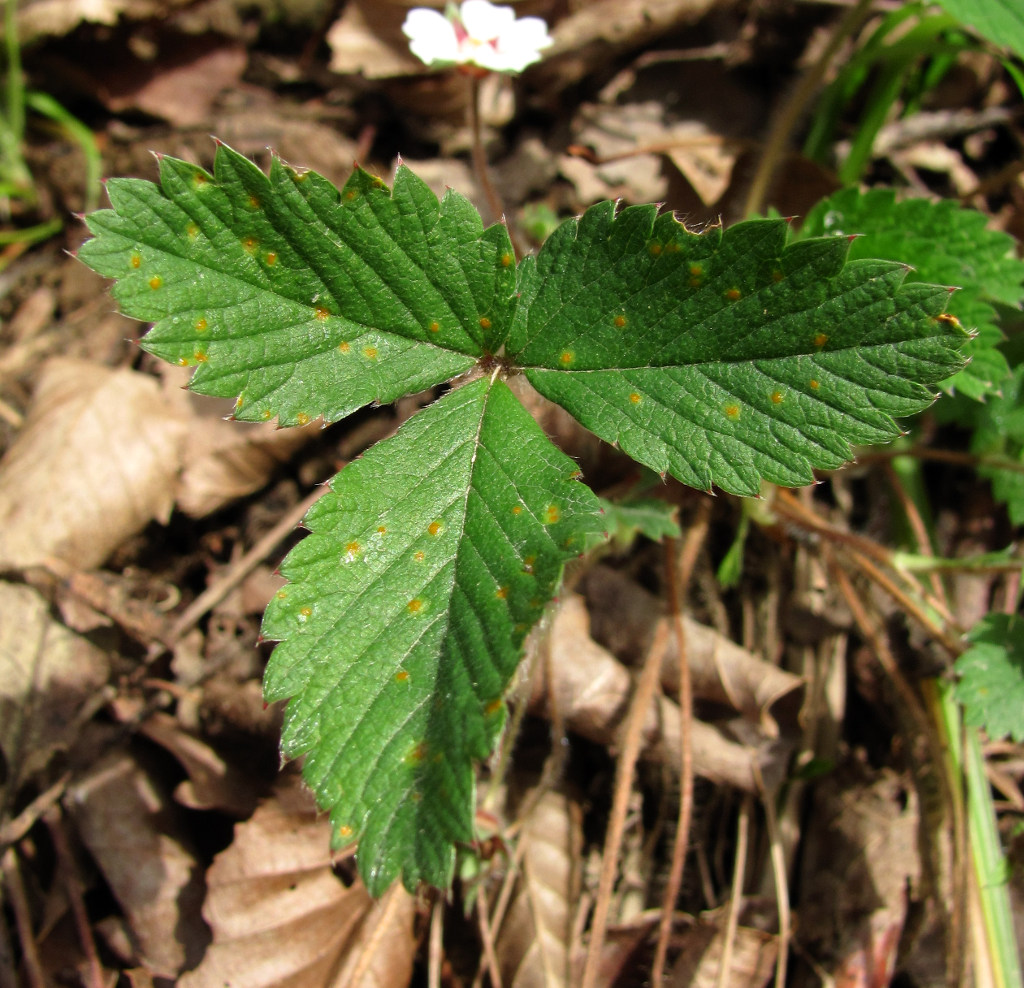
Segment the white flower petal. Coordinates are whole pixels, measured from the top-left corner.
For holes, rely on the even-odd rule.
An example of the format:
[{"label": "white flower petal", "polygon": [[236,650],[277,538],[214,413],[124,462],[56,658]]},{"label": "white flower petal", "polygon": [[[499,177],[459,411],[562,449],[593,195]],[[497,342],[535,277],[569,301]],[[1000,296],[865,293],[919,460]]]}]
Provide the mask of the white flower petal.
[{"label": "white flower petal", "polygon": [[460,10],[460,19],[468,35],[476,41],[492,41],[498,39],[515,24],[515,13],[511,7],[494,5],[487,0],[465,0]]},{"label": "white flower petal", "polygon": [[428,65],[443,63],[454,63],[460,61],[458,44],[454,27],[444,16],[437,11],[425,8],[413,8],[408,13],[402,27],[403,32],[410,40],[410,49],[415,56]]},{"label": "white flower petal", "polygon": [[500,47],[510,49],[514,48],[529,49],[537,51],[551,46],[554,42],[548,33],[546,21],[537,17],[525,17],[514,22],[502,35],[500,39]]}]

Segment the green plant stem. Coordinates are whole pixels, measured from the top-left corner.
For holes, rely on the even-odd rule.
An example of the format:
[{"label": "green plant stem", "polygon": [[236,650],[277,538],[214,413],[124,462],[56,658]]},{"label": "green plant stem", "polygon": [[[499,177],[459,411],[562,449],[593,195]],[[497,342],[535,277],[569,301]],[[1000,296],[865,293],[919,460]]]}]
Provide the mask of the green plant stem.
[{"label": "green plant stem", "polygon": [[961,724],[961,713],[950,684],[939,682],[937,688],[941,715],[949,745],[949,756],[966,778],[966,811],[972,862],[984,921],[984,925],[995,988],[1021,988],[1023,981],[1007,884],[1007,865],[998,832],[990,785],[987,778],[978,730]]},{"label": "green plant stem", "polygon": [[502,202],[491,180],[486,155],[483,144],[480,105],[481,78],[476,75],[470,75],[469,119],[472,136],[472,159],[477,179],[483,191],[493,218],[494,222],[503,222],[507,228],[517,261],[523,255],[516,236],[506,218]]},{"label": "green plant stem", "polygon": [[846,39],[857,31],[870,12],[873,0],[860,0],[843,15],[825,49],[819,58],[804,74],[782,107],[771,130],[749,191],[744,211],[746,218],[762,213],[774,177],[795,129],[818,90],[833,59]]}]

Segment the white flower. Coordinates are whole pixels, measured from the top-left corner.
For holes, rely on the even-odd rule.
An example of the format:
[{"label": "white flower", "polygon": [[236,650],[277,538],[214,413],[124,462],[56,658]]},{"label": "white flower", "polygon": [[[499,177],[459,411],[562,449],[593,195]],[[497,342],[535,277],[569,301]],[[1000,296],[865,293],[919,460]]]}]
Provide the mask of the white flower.
[{"label": "white flower", "polygon": [[445,15],[427,8],[410,9],[403,25],[403,32],[410,40],[411,52],[429,66],[464,65],[495,72],[519,72],[541,59],[540,50],[552,44],[544,19],[532,17],[517,19],[511,7],[494,5],[487,0],[465,0],[459,8],[450,3]]}]

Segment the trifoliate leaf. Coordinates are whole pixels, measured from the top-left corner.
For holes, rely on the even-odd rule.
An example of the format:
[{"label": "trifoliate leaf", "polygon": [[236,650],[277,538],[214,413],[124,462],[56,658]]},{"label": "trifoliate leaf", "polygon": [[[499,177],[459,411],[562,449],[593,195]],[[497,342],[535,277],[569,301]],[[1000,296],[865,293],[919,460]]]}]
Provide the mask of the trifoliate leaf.
[{"label": "trifoliate leaf", "polygon": [[509,357],[543,395],[564,406],[588,428],[644,464],[700,488],[718,487],[739,494],[757,494],[761,479],[796,486],[813,480],[812,468],[835,468],[850,457],[850,443],[877,443],[899,434],[892,417],[918,412],[934,398],[927,387],[959,369],[963,330],[942,314],[949,292],[933,286],[904,285],[906,267],[883,261],[847,261],[847,240],[831,238],[786,245],[787,224],[782,220],[756,220],[696,235],[652,206],[629,207],[616,214],[614,203],[603,203],[561,226],[547,241],[535,261],[520,264],[518,309],[506,344]]},{"label": "trifoliate leaf", "polygon": [[987,228],[988,218],[980,212],[962,208],[954,200],[911,199],[897,203],[893,189],[874,189],[863,193],[850,187],[817,204],[802,227],[804,236],[831,234],[859,235],[850,247],[850,258],[884,258],[909,264],[915,269],[911,279],[959,287],[949,302],[948,313],[957,317],[967,330],[978,333],[963,350],[971,362],[942,386],[976,400],[998,391],[1010,368],[998,347],[1003,338],[992,302],[1019,307],[1024,297],[1024,263],[1017,259],[1013,237]]},{"label": "trifoliate leaf", "polygon": [[190,386],[200,393],[237,398],[236,418],[247,420],[279,419],[282,424],[302,424],[322,416],[332,422],[372,401],[384,402],[441,383],[470,368],[496,335],[502,335],[515,279],[514,256],[504,226],[484,229],[477,211],[460,195],[449,191],[441,202],[407,167],[398,168],[393,192],[379,179],[358,168],[340,192],[315,172],[299,172],[274,158],[269,176],[229,147],[218,145],[213,176],[191,164],[167,156],[160,159],[160,186],[138,179],[112,179],[106,186],[113,208],[93,213],[86,219],[94,236],[78,255],[99,273],[118,280],[113,292],[125,314],[155,323],[141,345],[166,360],[198,367]]},{"label": "trifoliate leaf", "polygon": [[397,433],[345,468],[305,518],[311,533],[287,556],[281,571],[291,581],[268,606],[262,633],[279,642],[265,674],[267,700],[288,699],[282,745],[288,757],[308,753],[302,770],[344,844],[358,839],[357,861],[367,887],[377,895],[400,873],[409,889],[420,879],[443,888],[450,884],[455,843],[473,840],[474,761],[488,756],[504,719],[503,694],[519,660],[522,641],[556,589],[564,560],[582,553],[602,527],[596,497],[578,481],[576,465],[552,445],[504,383],[481,379],[451,393],[404,424]]},{"label": "trifoliate leaf", "polygon": [[1006,614],[992,613],[981,620],[967,636],[972,646],[956,661],[955,668],[960,677],[954,695],[964,707],[966,723],[983,727],[994,741],[1009,735],[1018,743],[1024,741],[1024,620]]}]

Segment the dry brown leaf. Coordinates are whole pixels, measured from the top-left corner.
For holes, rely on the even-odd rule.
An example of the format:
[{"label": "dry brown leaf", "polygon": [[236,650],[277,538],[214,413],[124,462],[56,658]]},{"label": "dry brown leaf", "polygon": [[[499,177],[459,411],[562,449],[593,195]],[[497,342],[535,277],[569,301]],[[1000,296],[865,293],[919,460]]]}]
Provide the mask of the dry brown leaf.
[{"label": "dry brown leaf", "polygon": [[880,773],[873,778],[860,766],[847,765],[839,775],[834,774],[816,785],[812,812],[802,846],[801,943],[824,969],[842,984],[858,984],[857,979],[842,980],[857,971],[871,972],[878,980],[869,983],[888,984],[893,972],[911,896],[921,880],[920,827],[917,799],[900,778],[891,773]]},{"label": "dry brown leaf", "polygon": [[173,804],[152,775],[145,771],[133,757],[122,753],[107,757],[70,790],[67,802],[83,840],[124,912],[140,962],[154,974],[173,978],[183,967],[196,963],[210,937],[199,913],[202,894],[201,878],[195,857],[187,846],[183,827],[177,824]]},{"label": "dry brown leaf", "polygon": [[[222,988],[225,983],[255,988],[339,988],[355,973],[357,985],[399,987],[407,983],[411,972],[414,946],[411,927],[413,911],[411,898],[401,888],[375,906],[360,881],[347,888],[332,871],[329,819],[317,813],[314,799],[295,774],[283,776],[274,795],[259,805],[251,819],[236,826],[234,843],[217,856],[207,874],[207,897],[203,911],[215,937],[201,964],[178,982],[180,988]],[[391,904],[392,912],[384,915],[385,904]],[[369,945],[374,949],[369,958],[364,949]],[[361,972],[353,970],[362,961]]]},{"label": "dry brown leaf", "polygon": [[[721,983],[719,972],[723,958],[724,935],[721,923],[699,922],[681,935],[678,944],[680,955],[667,983],[672,988],[716,988]],[[740,926],[736,930],[732,946],[732,961],[724,982],[730,988],[765,988],[774,973],[777,951],[777,937],[749,927]]]},{"label": "dry brown leaf", "polygon": [[[784,699],[789,699],[787,714],[796,715],[801,700],[802,679],[753,655],[713,629],[684,616],[683,623],[693,691],[696,698],[728,706],[760,725],[768,736],[775,737],[780,732],[771,711]],[[659,622],[665,621],[661,601],[628,577],[606,566],[598,566],[588,573],[581,586],[592,614],[592,635],[623,661],[638,662],[646,653]],[[679,678],[678,646],[673,637],[665,653],[661,676],[662,688],[671,696],[678,694]]]},{"label": "dry brown leaf", "polygon": [[157,712],[140,724],[140,732],[172,754],[177,759],[190,777],[178,785],[174,795],[178,802],[190,808],[203,810],[218,809],[240,818],[250,815],[256,803],[256,793],[250,778],[226,762],[207,744],[183,730],[174,717]]},{"label": "dry brown leaf", "polygon": [[521,853],[521,868],[516,890],[495,946],[504,985],[519,988],[551,988],[570,984],[570,944],[573,913],[579,897],[579,850],[581,843],[578,819],[567,796],[549,790],[540,798],[524,822],[518,840]]},{"label": "dry brown leaf", "polygon": [[666,154],[675,166],[685,177],[705,205],[713,205],[721,199],[730,185],[734,166],[739,156],[738,144],[731,144],[719,135],[711,133],[707,126],[697,121],[686,121],[671,127],[669,140],[673,145],[666,148]]},{"label": "dry brown leaf", "polygon": [[270,423],[244,423],[227,420],[232,405],[175,389],[174,394],[181,396],[183,414],[189,421],[189,443],[183,450],[182,468],[175,494],[177,506],[192,517],[203,517],[262,488],[275,471],[301,447],[321,433],[321,423],[313,422],[305,426],[282,429]]},{"label": "dry brown leaf", "polygon": [[132,370],[112,370],[83,361],[54,358],[44,364],[24,428],[0,463],[0,564],[15,567],[38,565],[52,555],[83,569],[99,566],[113,550],[155,518],[163,520],[169,515],[185,426],[180,417],[169,408],[156,381]]},{"label": "dry brown leaf", "polygon": [[133,108],[167,121],[177,127],[197,126],[210,121],[213,104],[224,90],[237,86],[246,67],[248,59],[245,47],[233,42],[226,42],[214,35],[196,38],[163,32],[159,39],[159,49],[152,58],[136,58],[126,52],[116,61],[92,67],[100,97],[109,109],[118,114]]},{"label": "dry brown leaf", "polygon": [[[571,594],[564,597],[553,618],[542,646],[548,653],[555,704],[566,728],[597,743],[612,746],[618,742],[619,729],[627,708],[632,689],[632,678],[628,669],[590,637],[588,612],[581,596]],[[712,726],[696,720],[691,725],[694,772],[718,784],[730,785],[748,792],[758,792],[753,766],[759,758],[762,775],[768,775],[768,761],[755,749],[730,742]],[[650,710],[644,731],[645,747],[640,757],[664,762],[670,770],[678,769],[680,745],[680,719],[678,706],[666,697],[658,695]],[[545,676],[537,675],[534,679],[530,708],[538,714],[549,716],[551,704],[546,692]]]},{"label": "dry brown leaf", "polygon": [[41,36],[63,36],[83,22],[114,25],[122,18],[141,20],[155,17],[165,18],[176,8],[188,5],[193,0],[30,0],[19,5],[18,24],[19,36],[23,45]]},{"label": "dry brown leaf", "polygon": [[0,774],[9,792],[16,791],[21,782],[42,769],[55,751],[72,743],[78,710],[106,684],[109,670],[105,653],[54,620],[47,602],[31,587],[0,582],[0,746],[5,770]]}]

